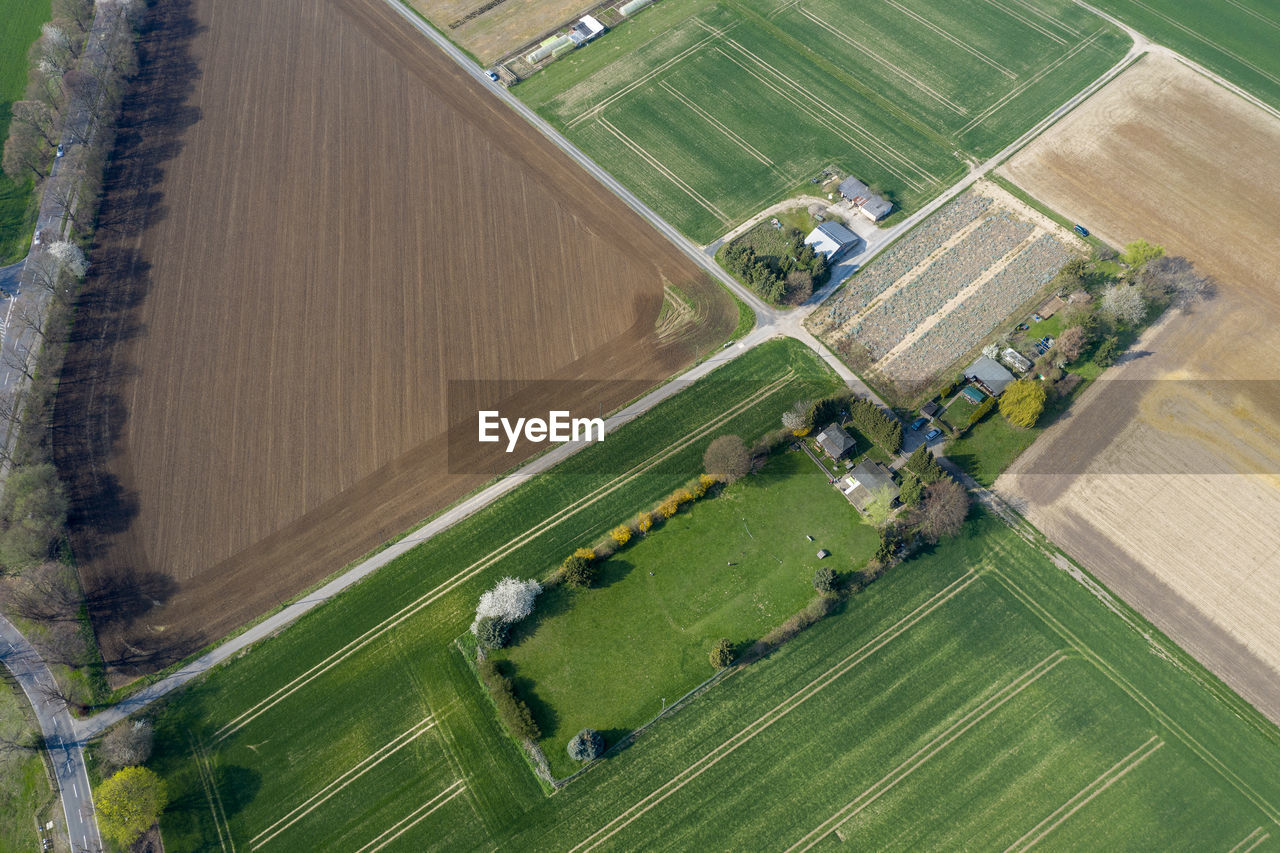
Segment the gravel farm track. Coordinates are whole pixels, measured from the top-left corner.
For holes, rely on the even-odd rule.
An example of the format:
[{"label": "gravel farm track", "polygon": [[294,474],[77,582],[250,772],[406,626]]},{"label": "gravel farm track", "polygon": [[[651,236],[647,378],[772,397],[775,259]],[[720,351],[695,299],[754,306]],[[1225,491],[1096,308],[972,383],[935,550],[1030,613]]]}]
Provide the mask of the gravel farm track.
[{"label": "gravel farm track", "polygon": [[[382,0],[179,0],[152,5],[141,41],[142,71],[122,119],[88,283],[80,301],[55,413],[56,458],[72,497],[72,538],[112,684],[170,664],[278,604],[483,483],[489,475],[452,473],[446,465],[447,383],[449,379],[576,380],[546,405],[583,412],[609,411],[683,368],[730,336],[738,317],[732,299],[676,247],[409,26]],[[697,321],[654,335],[666,284],[678,286]]]},{"label": "gravel farm track", "polygon": [[1144,237],[1217,277],[1218,296],[1188,313],[1171,312],[1136,344],[1132,355],[1093,387],[996,483],[996,489],[1051,538],[1271,719],[1280,717],[1280,527],[1280,292],[1280,247],[1274,236],[1280,228],[1280,120],[1169,57],[1153,52],[1002,167],[1002,172],[1050,207],[1087,225],[1113,246]]}]

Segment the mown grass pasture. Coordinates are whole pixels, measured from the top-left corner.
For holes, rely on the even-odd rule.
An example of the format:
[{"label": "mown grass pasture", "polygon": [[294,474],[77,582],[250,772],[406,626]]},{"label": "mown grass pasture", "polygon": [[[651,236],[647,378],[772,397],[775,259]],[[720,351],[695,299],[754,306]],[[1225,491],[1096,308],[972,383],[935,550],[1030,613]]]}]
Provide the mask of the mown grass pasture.
[{"label": "mown grass pasture", "polygon": [[[561,585],[545,593],[529,622],[516,627],[513,646],[500,652],[533,701],[543,735],[541,746],[556,777],[564,777],[578,769],[565,750],[569,739],[583,728],[594,728],[617,738],[656,717],[665,702],[673,702],[713,674],[707,655],[715,641],[727,637],[740,652],[802,608],[815,594],[811,579],[819,566],[836,565],[847,573],[864,565],[879,545],[876,532],[828,482],[828,477],[803,452],[777,453],[763,469],[712,497],[704,498],[601,564],[598,588],[576,591]],[[820,548],[832,552],[824,562],[815,557]]]},{"label": "mown grass pasture", "polygon": [[[40,28],[51,16],[50,0],[0,0],[0,18],[6,22],[0,29],[0,145],[7,138],[13,102],[23,97],[28,71],[27,51],[40,34]],[[24,258],[31,230],[34,226],[34,211],[31,207],[32,183],[16,184],[6,175],[0,172],[0,266]]]},{"label": "mown grass pasture", "polygon": [[503,574],[536,575],[681,483],[715,433],[757,434],[774,426],[779,408],[832,387],[831,377],[796,343],[779,341],[747,354],[693,387],[655,412],[504,498],[177,695],[157,711],[157,747],[152,765],[168,779],[174,802],[161,820],[171,849],[342,849],[631,849],[642,846],[757,848],[763,838],[785,849],[831,844],[841,838],[872,849],[1071,845],[1098,838],[1115,847],[1204,849],[1280,835],[1280,733],[1139,617],[1029,533],[1032,545],[992,518],[978,514],[960,536],[900,566],[771,656],[730,675],[548,798],[515,743],[503,732],[477,679],[452,642],[468,626],[477,594]]},{"label": "mown grass pasture", "polygon": [[980,1],[862,4],[846,0],[703,0],[658,5],[577,54],[564,57],[513,90],[689,237],[706,243],[760,208],[793,192],[833,162],[876,187],[902,208],[914,208],[962,175],[971,163],[996,152],[1117,61],[1129,42],[1116,28],[1066,0],[1035,0],[1015,5]]}]

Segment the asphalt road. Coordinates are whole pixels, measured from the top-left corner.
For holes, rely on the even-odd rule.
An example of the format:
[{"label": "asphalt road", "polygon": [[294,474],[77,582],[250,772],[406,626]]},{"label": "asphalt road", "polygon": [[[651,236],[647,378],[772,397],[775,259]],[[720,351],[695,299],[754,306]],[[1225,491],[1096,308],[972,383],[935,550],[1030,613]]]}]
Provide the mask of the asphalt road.
[{"label": "asphalt road", "polygon": [[74,723],[64,704],[43,694],[40,686],[53,686],[53,676],[35,650],[11,622],[0,615],[0,661],[15,676],[34,709],[55,770],[72,848],[76,851],[99,851],[102,847],[97,825],[93,800],[81,749],[76,737]]}]

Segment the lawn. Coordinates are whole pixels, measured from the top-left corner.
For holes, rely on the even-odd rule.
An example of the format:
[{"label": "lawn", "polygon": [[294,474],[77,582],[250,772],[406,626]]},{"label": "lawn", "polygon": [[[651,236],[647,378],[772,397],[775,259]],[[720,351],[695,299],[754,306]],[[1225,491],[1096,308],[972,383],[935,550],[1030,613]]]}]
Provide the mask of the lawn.
[{"label": "lawn", "polygon": [[[0,143],[7,139],[12,103],[22,98],[28,75],[27,50],[40,34],[41,25],[51,18],[50,0],[0,0],[0,19],[6,23],[0,29]],[[16,184],[0,171],[0,266],[23,259],[34,225],[34,210],[31,206],[32,187],[30,183]]]},{"label": "lawn", "polygon": [[[482,690],[451,642],[468,628],[478,595],[503,575],[542,576],[578,545],[595,540],[639,507],[652,505],[699,470],[706,444],[725,431],[752,438],[777,427],[779,414],[800,399],[817,399],[840,387],[839,380],[801,344],[779,339],[746,353],[624,427],[401,558],[259,647],[175,696],[158,712],[155,768],[168,779],[175,804],[165,816],[164,833],[171,850],[218,849],[219,831],[244,845],[300,803],[361,762],[375,757],[431,714],[439,724],[414,744],[440,737],[454,772],[480,781],[417,826],[430,833],[448,822],[454,846],[467,847],[488,843],[490,827],[503,827],[543,795],[514,743],[502,731]],[[405,816],[426,801],[427,789],[399,789],[393,780],[370,772],[345,787],[370,802],[396,802]],[[329,820],[305,831],[323,835],[326,824],[336,837],[350,822],[371,838],[386,827],[356,812],[318,809],[308,820]],[[223,801],[219,811],[211,810],[201,767],[208,766]],[[289,849],[289,835],[280,835],[281,849]]]},{"label": "lawn", "polygon": [[[23,751],[10,751],[0,748],[0,853],[14,853],[36,849],[36,821],[57,819],[56,799],[44,761],[40,754]],[[33,734],[38,735],[26,697],[8,679],[8,672],[0,668],[5,678],[0,683],[0,741],[25,743]]]},{"label": "lawn", "polygon": [[904,209],[915,209],[965,172],[968,161],[993,154],[1117,61],[1129,45],[1122,33],[1066,0],[1040,0],[1029,16],[997,4],[924,2],[909,10],[899,4],[863,4],[848,0],[724,0],[689,0],[658,5],[519,84],[512,90],[691,238],[706,243],[764,206],[792,194],[825,166],[835,164],[873,185]]},{"label": "lawn", "polygon": [[[543,733],[542,746],[555,775],[563,778],[578,768],[565,751],[569,738],[588,726],[604,732],[610,744],[657,715],[664,699],[671,703],[714,673],[707,656],[714,642],[725,636],[741,651],[801,608],[815,595],[811,580],[818,566],[827,565],[846,572],[861,568],[875,551],[879,538],[803,452],[786,451],[775,455],[761,471],[698,503],[602,564],[599,588],[578,591],[559,586],[541,597],[531,622],[517,627],[514,646],[502,652],[538,717]],[[820,562],[815,553],[824,547],[832,556]]]},{"label": "lawn", "polygon": [[1112,14],[1152,39],[1175,49],[1274,106],[1280,107],[1280,51],[1276,48],[1280,33],[1280,9],[1268,0],[1099,0],[1096,7]]}]

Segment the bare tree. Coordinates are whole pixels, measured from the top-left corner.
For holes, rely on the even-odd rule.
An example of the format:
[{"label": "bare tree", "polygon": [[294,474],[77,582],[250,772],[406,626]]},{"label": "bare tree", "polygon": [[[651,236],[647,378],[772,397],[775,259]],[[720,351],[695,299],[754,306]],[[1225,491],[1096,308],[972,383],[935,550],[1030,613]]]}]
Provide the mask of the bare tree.
[{"label": "bare tree", "polygon": [[1068,364],[1076,360],[1082,354],[1086,339],[1085,330],[1079,326],[1074,326],[1064,330],[1055,341],[1054,348],[1056,352],[1055,362],[1060,366]]},{"label": "bare tree", "polygon": [[38,100],[20,100],[12,104],[12,122],[30,126],[38,137],[44,141],[46,145],[52,147],[57,145],[60,131],[61,116],[56,108],[45,102]]},{"label": "bare tree", "polygon": [[9,135],[4,145],[2,166],[5,173],[15,183],[25,183],[29,178],[38,182],[48,176],[51,148],[36,128],[25,122],[11,124]]},{"label": "bare tree", "polygon": [[6,611],[25,619],[43,623],[66,622],[78,627],[79,611],[82,601],[78,586],[72,575],[73,569],[55,561],[44,561],[29,569],[5,580],[4,607]]},{"label": "bare tree", "polygon": [[146,720],[126,721],[112,728],[101,741],[101,757],[116,770],[128,766],[139,766],[145,763],[151,755],[153,743],[153,731],[151,723]]},{"label": "bare tree", "polygon": [[942,538],[958,533],[968,513],[969,507],[969,496],[963,487],[953,479],[944,476],[927,487],[923,504],[919,513],[919,531],[928,541],[935,543]]},{"label": "bare tree", "polygon": [[64,30],[73,28],[82,36],[88,32],[92,23],[94,15],[94,3],[90,0],[53,0],[52,13],[55,21],[63,24]]},{"label": "bare tree", "polygon": [[744,476],[750,471],[751,459],[750,454],[742,439],[735,435],[725,435],[717,438],[709,445],[704,455],[704,468],[707,473],[732,483]]},{"label": "bare tree", "polygon": [[21,373],[27,381],[32,381],[34,377],[34,354],[30,346],[15,340],[11,346],[3,348],[3,356],[0,360],[6,366]]},{"label": "bare tree", "polygon": [[73,38],[67,30],[55,23],[45,23],[42,28],[42,34],[32,47],[34,65],[49,74],[60,76],[74,66],[78,53],[78,40]]},{"label": "bare tree", "polygon": [[34,300],[20,300],[17,304],[17,309],[14,314],[14,319],[20,329],[35,333],[36,337],[42,341],[45,337],[45,325],[47,314],[47,303]]},{"label": "bare tree", "polygon": [[88,710],[88,706],[77,699],[71,691],[65,689],[55,682],[37,682],[35,691],[38,698],[55,705],[61,710],[71,709],[82,712]]}]

